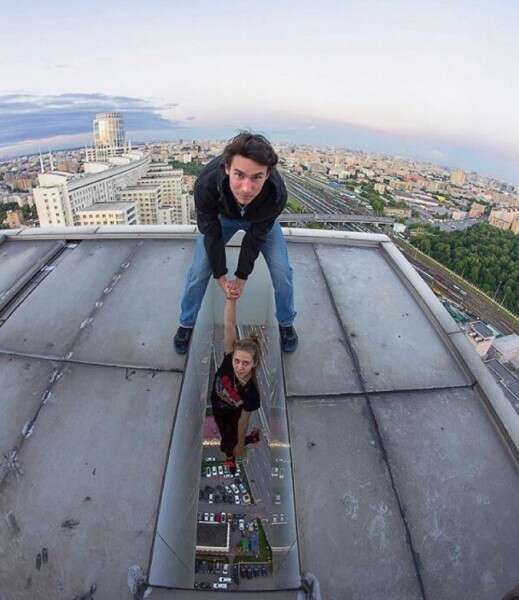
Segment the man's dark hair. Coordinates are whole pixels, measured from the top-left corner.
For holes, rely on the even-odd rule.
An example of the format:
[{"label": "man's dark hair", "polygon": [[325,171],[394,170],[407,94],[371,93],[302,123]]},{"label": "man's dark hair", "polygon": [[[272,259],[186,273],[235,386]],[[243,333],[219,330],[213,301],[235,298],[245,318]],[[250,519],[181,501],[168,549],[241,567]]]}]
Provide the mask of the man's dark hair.
[{"label": "man's dark hair", "polygon": [[508,593],[503,597],[503,600],[519,600],[519,584],[518,584]]},{"label": "man's dark hair", "polygon": [[223,154],[225,165],[230,168],[232,160],[235,155],[240,155],[251,160],[268,167],[269,172],[278,163],[278,157],[270,143],[263,135],[249,132],[243,131],[230,140],[224,149]]}]

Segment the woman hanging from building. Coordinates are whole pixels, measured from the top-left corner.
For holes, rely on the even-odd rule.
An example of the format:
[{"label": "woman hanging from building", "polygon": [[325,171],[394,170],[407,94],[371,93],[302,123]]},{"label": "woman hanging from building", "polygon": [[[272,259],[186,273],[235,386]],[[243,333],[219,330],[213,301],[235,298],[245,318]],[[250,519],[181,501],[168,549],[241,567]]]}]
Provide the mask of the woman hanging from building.
[{"label": "woman hanging from building", "polygon": [[220,448],[226,456],[225,465],[232,474],[236,474],[236,458],[242,456],[246,445],[259,442],[260,434],[259,429],[254,429],[247,435],[250,417],[251,413],[260,408],[260,396],[256,379],[256,369],[259,362],[260,349],[257,341],[253,336],[238,340],[236,336],[236,300],[226,298],[224,312],[224,358],[216,373],[212,389],[211,400],[214,418],[220,432],[221,440]]}]

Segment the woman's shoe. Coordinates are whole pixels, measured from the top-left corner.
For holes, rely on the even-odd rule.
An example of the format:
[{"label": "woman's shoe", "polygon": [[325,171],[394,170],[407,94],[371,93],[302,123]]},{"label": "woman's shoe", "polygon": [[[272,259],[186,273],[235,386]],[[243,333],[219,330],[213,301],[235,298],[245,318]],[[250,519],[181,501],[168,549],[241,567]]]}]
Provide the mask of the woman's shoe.
[{"label": "woman's shoe", "polygon": [[224,462],[224,467],[228,469],[231,473],[233,475],[235,475],[237,470],[236,462],[234,457],[230,457],[232,458],[227,458]]}]

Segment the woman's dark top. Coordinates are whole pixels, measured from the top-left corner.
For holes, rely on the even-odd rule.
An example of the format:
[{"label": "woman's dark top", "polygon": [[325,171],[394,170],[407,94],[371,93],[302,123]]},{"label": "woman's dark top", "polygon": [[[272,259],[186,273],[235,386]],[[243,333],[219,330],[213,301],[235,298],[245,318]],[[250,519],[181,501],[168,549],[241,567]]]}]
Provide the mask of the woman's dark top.
[{"label": "woman's dark top", "polygon": [[211,397],[211,401],[213,409],[216,413],[237,414],[241,414],[241,411],[251,412],[257,410],[260,406],[260,394],[252,377],[245,385],[240,384],[234,373],[232,362],[232,353],[227,353],[215,375]]}]

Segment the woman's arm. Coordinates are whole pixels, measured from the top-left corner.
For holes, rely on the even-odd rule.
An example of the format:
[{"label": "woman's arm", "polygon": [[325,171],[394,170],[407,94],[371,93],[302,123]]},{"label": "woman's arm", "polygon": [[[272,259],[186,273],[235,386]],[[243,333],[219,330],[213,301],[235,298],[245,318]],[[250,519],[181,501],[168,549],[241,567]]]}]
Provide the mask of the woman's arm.
[{"label": "woman's arm", "polygon": [[236,339],[236,300],[231,300],[226,297],[224,311],[224,352],[227,354],[233,351],[234,343]]},{"label": "woman's arm", "polygon": [[238,441],[234,449],[233,453],[235,457],[243,456],[245,445],[245,440],[249,423],[251,413],[243,410],[239,419],[238,424]]}]

